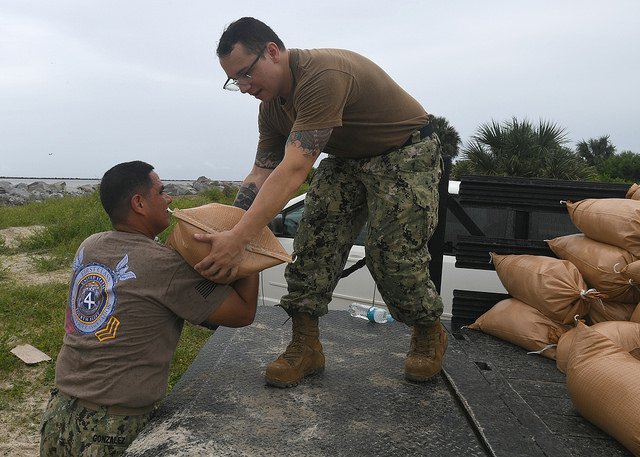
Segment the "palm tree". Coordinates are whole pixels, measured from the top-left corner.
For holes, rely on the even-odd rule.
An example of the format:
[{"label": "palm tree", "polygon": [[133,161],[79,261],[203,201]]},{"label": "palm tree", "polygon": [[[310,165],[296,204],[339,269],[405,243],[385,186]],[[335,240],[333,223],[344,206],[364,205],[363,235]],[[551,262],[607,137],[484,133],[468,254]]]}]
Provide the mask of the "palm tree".
[{"label": "palm tree", "polygon": [[465,173],[484,175],[532,177],[543,177],[572,180],[594,179],[596,170],[589,166],[575,153],[564,145],[568,142],[564,129],[555,124],[541,120],[536,127],[526,120],[520,121],[515,117],[501,124],[495,121],[481,125],[462,152],[462,159],[454,169],[454,174],[459,176],[458,170],[464,169]]},{"label": "palm tree", "polygon": [[610,143],[609,136],[605,135],[595,139],[592,138],[587,141],[583,140],[576,144],[576,148],[577,154],[581,157],[590,165],[597,166],[615,154],[616,148],[613,144]]},{"label": "palm tree", "polygon": [[447,119],[443,117],[435,117],[430,121],[433,125],[435,133],[438,135],[442,146],[442,156],[445,157],[455,158],[458,154],[459,150],[459,146],[462,142],[460,136],[454,127],[450,125]]},{"label": "palm tree", "polygon": [[538,177],[543,177],[555,179],[579,181],[586,180],[597,180],[597,172],[594,167],[587,165],[573,150],[563,147],[552,151],[544,157],[541,170]]}]

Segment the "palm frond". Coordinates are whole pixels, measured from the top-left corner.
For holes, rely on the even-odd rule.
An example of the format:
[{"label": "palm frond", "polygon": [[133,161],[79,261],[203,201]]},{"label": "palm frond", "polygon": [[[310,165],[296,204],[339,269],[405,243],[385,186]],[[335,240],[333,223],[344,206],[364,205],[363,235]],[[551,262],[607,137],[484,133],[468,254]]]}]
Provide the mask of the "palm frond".
[{"label": "palm frond", "polygon": [[462,155],[463,159],[469,161],[471,164],[470,168],[474,173],[482,175],[496,175],[498,170],[496,158],[492,151],[487,149],[483,144],[477,141],[473,141],[463,150]]},{"label": "palm frond", "polygon": [[504,142],[504,133],[501,125],[493,119],[490,123],[482,124],[478,129],[477,133],[472,136],[472,141],[477,141],[489,147],[494,153],[498,153],[503,148]]},{"label": "palm frond", "polygon": [[554,123],[548,121],[540,120],[537,132],[538,141],[537,142],[541,149],[546,150],[550,150],[563,145],[568,141],[565,129]]}]

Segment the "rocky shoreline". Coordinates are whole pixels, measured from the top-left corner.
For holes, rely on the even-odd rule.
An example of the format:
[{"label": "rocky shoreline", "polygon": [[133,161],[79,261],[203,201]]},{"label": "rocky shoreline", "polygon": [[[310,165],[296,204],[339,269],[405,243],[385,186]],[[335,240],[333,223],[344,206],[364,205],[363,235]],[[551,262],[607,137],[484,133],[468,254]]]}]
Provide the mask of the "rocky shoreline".
[{"label": "rocky shoreline", "polygon": [[[60,198],[66,196],[80,196],[90,194],[97,190],[99,184],[89,184],[67,189],[67,184],[63,181],[52,183],[37,180],[29,184],[22,182],[15,185],[5,180],[0,180],[0,206],[21,205],[36,201],[43,201],[50,198]],[[190,183],[165,183],[165,191],[172,196],[194,195],[216,187],[224,193],[232,192],[235,194],[240,183],[233,181],[215,181],[203,176]]]}]

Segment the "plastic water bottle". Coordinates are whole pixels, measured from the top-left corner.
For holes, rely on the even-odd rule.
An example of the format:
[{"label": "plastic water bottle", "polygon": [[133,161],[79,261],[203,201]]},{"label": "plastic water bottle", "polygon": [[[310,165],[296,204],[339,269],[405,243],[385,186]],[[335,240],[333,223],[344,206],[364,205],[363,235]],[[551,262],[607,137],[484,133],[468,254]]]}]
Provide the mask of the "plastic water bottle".
[{"label": "plastic water bottle", "polygon": [[349,307],[350,316],[363,319],[368,320],[375,323],[384,323],[391,322],[394,320],[390,313],[385,309],[373,306],[366,305],[357,303],[352,303]]}]

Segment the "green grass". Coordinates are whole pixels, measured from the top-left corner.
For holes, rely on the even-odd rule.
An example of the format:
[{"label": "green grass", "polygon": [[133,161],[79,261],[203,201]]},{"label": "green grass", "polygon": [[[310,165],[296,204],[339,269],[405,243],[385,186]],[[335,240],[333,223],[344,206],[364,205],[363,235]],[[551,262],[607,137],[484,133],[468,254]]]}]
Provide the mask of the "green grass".
[{"label": "green grass", "polygon": [[[64,321],[68,289],[68,284],[51,284],[27,286],[18,286],[9,280],[11,274],[0,264],[0,411],[18,410],[21,404],[36,391],[47,391],[54,386],[55,363],[64,335]],[[79,245],[86,237],[94,233],[111,229],[110,224],[100,204],[98,193],[86,196],[54,199],[17,206],[0,207],[0,229],[17,226],[43,225],[45,229],[22,241],[17,248],[8,249],[0,237],[0,254],[29,253],[39,271],[50,271],[68,268]],[[206,329],[186,323],[174,357],[170,375],[170,389],[186,370],[212,332]],[[174,198],[173,208],[187,208],[201,205],[215,201],[231,205],[237,189],[211,190],[195,196]],[[26,365],[9,351],[19,344],[30,344],[52,357],[52,362],[32,367]],[[164,240],[169,230],[159,236]]]},{"label": "green grass", "polygon": [[7,280],[9,278],[9,274],[8,269],[3,266],[2,262],[0,262],[0,284]]},{"label": "green grass", "polygon": [[52,284],[24,287],[8,286],[3,282],[0,288],[0,353],[0,378],[8,382],[0,391],[0,409],[6,409],[10,403],[24,400],[26,395],[40,384],[46,388],[53,387],[54,363],[47,364],[42,374],[35,379],[25,375],[29,368],[9,351],[18,345],[30,344],[54,358],[60,349],[64,332],[65,299],[67,292],[67,284]]}]

